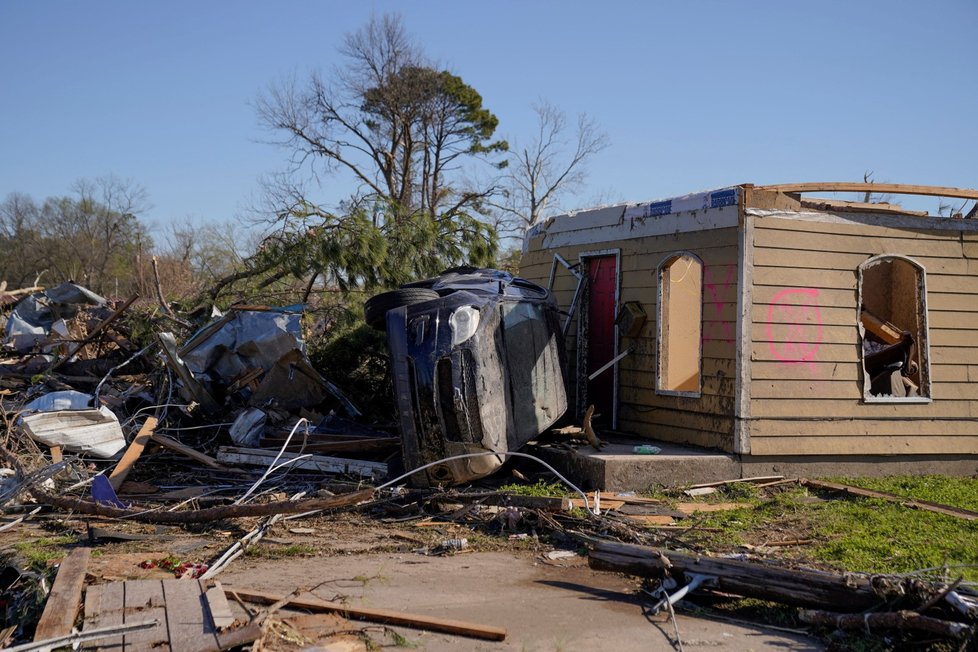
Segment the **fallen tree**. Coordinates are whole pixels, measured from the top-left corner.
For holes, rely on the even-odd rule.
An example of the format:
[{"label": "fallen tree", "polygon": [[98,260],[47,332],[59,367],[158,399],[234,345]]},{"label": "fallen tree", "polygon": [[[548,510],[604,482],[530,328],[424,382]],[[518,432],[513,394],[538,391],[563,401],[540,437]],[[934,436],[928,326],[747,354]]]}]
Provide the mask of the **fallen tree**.
[{"label": "fallen tree", "polygon": [[722,558],[714,558],[671,550],[663,551],[638,545],[592,539],[588,541],[590,566],[595,569],[629,574],[658,579],[673,577],[683,584],[693,575],[704,575],[716,578],[709,588],[722,592],[748,597],[775,601],[789,605],[837,611],[859,612],[879,606],[901,592],[899,587],[892,587],[884,583],[873,583],[869,577],[808,570],[794,570],[761,563]]}]

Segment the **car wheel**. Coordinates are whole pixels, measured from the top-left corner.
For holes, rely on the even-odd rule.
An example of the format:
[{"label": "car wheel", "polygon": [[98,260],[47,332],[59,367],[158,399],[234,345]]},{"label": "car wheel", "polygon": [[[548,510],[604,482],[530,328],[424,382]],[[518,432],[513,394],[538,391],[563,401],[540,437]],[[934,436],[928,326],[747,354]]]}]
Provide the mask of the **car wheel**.
[{"label": "car wheel", "polygon": [[424,302],[439,298],[439,294],[430,288],[402,288],[376,295],[367,300],[364,305],[365,319],[368,325],[377,330],[385,330],[385,314],[392,309]]}]

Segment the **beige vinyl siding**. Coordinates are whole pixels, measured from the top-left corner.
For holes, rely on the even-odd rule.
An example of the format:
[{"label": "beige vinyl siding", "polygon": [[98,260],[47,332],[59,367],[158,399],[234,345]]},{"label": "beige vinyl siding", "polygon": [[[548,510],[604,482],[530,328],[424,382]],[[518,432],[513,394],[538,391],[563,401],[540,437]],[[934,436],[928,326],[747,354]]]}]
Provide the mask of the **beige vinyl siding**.
[{"label": "beige vinyl siding", "polygon": [[[620,302],[639,301],[649,317],[638,338],[621,338],[618,351],[631,347],[635,350],[619,363],[619,430],[668,441],[688,443],[732,451],[734,422],[737,293],[737,228],[723,228],[704,231],[654,236],[609,242],[595,242],[580,246],[545,249],[530,249],[523,257],[519,275],[546,286],[555,254],[559,253],[571,264],[577,263],[582,252],[620,249]],[[703,330],[702,395],[696,398],[655,394],[657,268],[669,255],[688,251],[699,257],[704,265],[703,310]],[[577,281],[566,269],[558,265],[554,286],[555,297],[564,311],[570,304]],[[577,348],[576,318],[569,331],[567,344],[571,398],[575,395]]]},{"label": "beige vinyl siding", "polygon": [[[887,454],[978,454],[978,234],[968,231],[907,229],[872,224],[856,215],[848,215],[846,220],[824,221],[787,219],[780,217],[753,217],[753,277],[751,318],[749,435],[752,455]],[[932,403],[864,403],[861,373],[860,341],[857,329],[857,267],[868,258],[882,253],[910,257],[926,269]],[[811,307],[796,307],[810,299]]]}]

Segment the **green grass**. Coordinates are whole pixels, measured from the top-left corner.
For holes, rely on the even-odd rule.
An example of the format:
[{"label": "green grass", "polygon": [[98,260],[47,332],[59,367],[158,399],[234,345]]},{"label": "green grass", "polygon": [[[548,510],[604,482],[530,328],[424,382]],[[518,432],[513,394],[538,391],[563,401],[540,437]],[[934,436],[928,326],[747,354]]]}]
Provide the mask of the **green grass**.
[{"label": "green grass", "polygon": [[558,482],[547,482],[540,480],[533,484],[515,483],[504,485],[499,488],[500,491],[522,496],[551,497],[564,497],[572,495],[566,486]]},{"label": "green grass", "polygon": [[[698,527],[691,534],[695,543],[709,551],[726,551],[744,544],[761,545],[766,542],[793,538],[814,540],[811,544],[781,548],[772,555],[832,567],[841,571],[899,574],[945,566],[954,567],[947,572],[953,577],[960,575],[973,582],[978,580],[978,522],[906,507],[894,502],[845,496],[792,486],[769,496],[751,499],[751,506],[726,512],[707,513],[683,522]],[[882,478],[845,478],[836,480],[851,485],[972,509],[978,508],[978,479],[931,476],[919,477],[900,477]],[[813,501],[811,495],[823,499]]]},{"label": "green grass", "polygon": [[51,560],[63,557],[66,553],[64,547],[78,543],[77,537],[70,535],[52,537],[46,537],[15,543],[14,548],[20,557],[24,559],[32,570],[45,570]]}]

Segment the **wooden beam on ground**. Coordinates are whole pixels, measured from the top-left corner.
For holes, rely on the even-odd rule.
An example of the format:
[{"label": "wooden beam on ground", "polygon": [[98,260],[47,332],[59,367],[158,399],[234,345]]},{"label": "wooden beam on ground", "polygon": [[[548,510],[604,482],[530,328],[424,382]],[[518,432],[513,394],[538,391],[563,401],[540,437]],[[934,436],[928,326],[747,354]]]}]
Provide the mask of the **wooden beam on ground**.
[{"label": "wooden beam on ground", "polygon": [[659,550],[645,546],[598,540],[588,540],[590,566],[595,569],[658,578],[670,576],[684,582],[692,573],[717,578],[710,588],[726,593],[804,607],[841,611],[860,612],[879,605],[887,600],[875,592],[869,578],[845,574],[783,568],[763,563],[709,557],[669,550]]},{"label": "wooden beam on ground", "polygon": [[164,447],[202,463],[212,468],[219,470],[233,470],[220,464],[217,460],[186,445],[174,439],[164,435],[156,433],[152,433],[150,437],[152,441]]},{"label": "wooden beam on ground", "polygon": [[927,617],[913,611],[905,611],[853,614],[813,610],[801,610],[798,617],[802,622],[815,625],[831,627],[844,630],[871,631],[883,629],[892,630],[913,631],[955,639],[962,637],[972,629],[968,624],[948,621]]},{"label": "wooden beam on ground", "polygon": [[[355,606],[308,597],[289,598],[284,606],[318,612],[337,613],[349,619],[362,620],[474,638],[485,640],[500,641],[504,640],[507,633],[504,628],[495,627],[442,618],[411,614],[398,611]],[[275,604],[283,600],[285,596],[248,589],[224,586],[225,593],[244,600],[261,604]]]},{"label": "wooden beam on ground", "polygon": [[220,447],[217,456],[218,461],[228,464],[240,464],[253,466],[268,467],[278,458],[277,465],[292,460],[296,460],[289,467],[296,469],[310,470],[328,473],[354,474],[369,477],[381,477],[387,474],[387,465],[384,463],[311,454],[307,455],[288,452],[279,454],[276,450],[255,448]]},{"label": "wooden beam on ground", "polygon": [[788,193],[823,192],[857,192],[862,193],[869,192],[891,194],[902,194],[947,197],[978,200],[978,190],[949,187],[922,185],[883,183],[849,182],[813,182],[809,183],[778,184],[755,187],[760,190]]},{"label": "wooden beam on ground", "polygon": [[154,417],[148,417],[120,460],[109,476],[109,482],[114,491],[118,492],[133,466],[143,452],[146,445],[150,440],[159,421]]},{"label": "wooden beam on ground", "polygon": [[879,499],[899,503],[907,507],[948,515],[971,521],[978,521],[978,512],[939,503],[929,501],[913,499],[886,492],[865,489],[852,486],[802,478],[798,481],[801,485],[823,490],[834,491],[862,497]]},{"label": "wooden beam on ground", "polygon": [[80,604],[87,565],[89,561],[91,552],[88,547],[73,549],[62,562],[48,598],[43,613],[35,631],[34,640],[39,641],[65,636],[71,633]]}]

